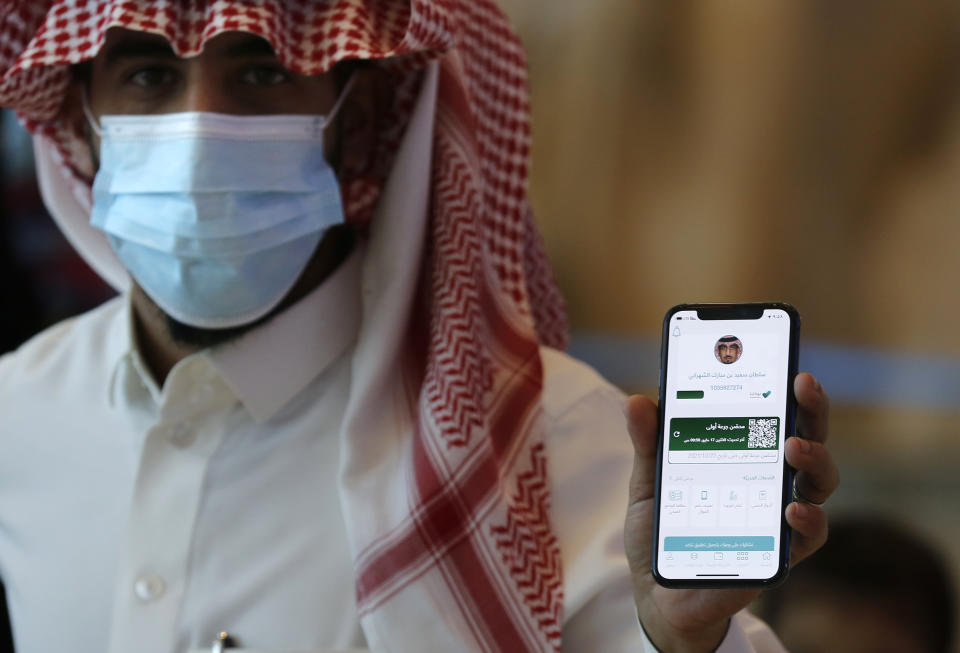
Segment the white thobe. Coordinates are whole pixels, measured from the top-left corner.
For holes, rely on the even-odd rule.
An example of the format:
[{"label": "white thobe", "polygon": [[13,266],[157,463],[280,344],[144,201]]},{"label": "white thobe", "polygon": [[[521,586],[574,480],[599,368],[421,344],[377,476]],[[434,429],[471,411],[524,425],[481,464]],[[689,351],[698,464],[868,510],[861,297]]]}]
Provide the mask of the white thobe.
[{"label": "white thobe", "polygon": [[[350,360],[360,318],[359,271],[363,251],[360,247],[330,279],[274,320],[228,344],[188,357],[176,365],[159,389],[136,351],[129,298],[118,298],[87,314],[51,328],[0,361],[0,574],[6,585],[16,645],[20,651],[172,653],[207,648],[221,630],[233,634],[245,648],[275,651],[326,651],[365,647],[354,597],[354,580],[337,483],[342,416],[350,386]],[[623,395],[584,365],[556,351],[544,348],[544,424],[552,487],[552,520],[563,554],[565,589],[565,651],[652,651],[637,626],[622,543],[626,488],[633,457],[621,410]],[[742,653],[771,634],[742,616],[735,620],[722,651]]]}]

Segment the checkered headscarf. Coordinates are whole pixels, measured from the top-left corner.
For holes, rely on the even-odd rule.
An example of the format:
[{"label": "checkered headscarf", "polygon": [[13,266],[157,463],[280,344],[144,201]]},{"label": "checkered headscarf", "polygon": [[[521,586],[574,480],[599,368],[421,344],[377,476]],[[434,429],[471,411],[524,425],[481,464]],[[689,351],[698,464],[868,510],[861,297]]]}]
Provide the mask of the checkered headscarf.
[{"label": "checkered headscarf", "polygon": [[95,57],[110,26],[162,34],[182,58],[199,53],[207,40],[223,31],[247,31],[267,38],[286,67],[302,74],[321,74],[344,59],[377,59],[392,83],[394,101],[377,125],[378,142],[365,163],[341,172],[340,179],[348,221],[369,222],[416,98],[425,64],[436,60],[439,70],[426,251],[418,302],[421,329],[410,329],[411,351],[419,351],[410,480],[411,509],[387,534],[367,543],[357,561],[357,597],[361,615],[370,614],[420,577],[425,565],[442,568],[451,601],[468,625],[463,647],[487,651],[558,650],[562,620],[562,582],[559,548],[549,522],[549,486],[539,412],[542,372],[538,346],[564,347],[566,340],[565,314],[533,223],[526,195],[530,138],[524,55],[506,20],[491,0],[6,0],[0,7],[0,105],[14,107],[28,127],[54,145],[66,179],[82,192],[89,187],[93,169],[87,151],[57,119],[70,80],[69,65]]}]

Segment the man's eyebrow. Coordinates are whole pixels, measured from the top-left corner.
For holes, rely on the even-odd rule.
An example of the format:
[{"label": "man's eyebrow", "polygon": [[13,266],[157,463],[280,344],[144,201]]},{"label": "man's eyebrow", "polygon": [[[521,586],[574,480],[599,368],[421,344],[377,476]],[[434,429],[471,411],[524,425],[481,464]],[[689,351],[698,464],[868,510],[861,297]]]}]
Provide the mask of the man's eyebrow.
[{"label": "man's eyebrow", "polygon": [[[177,60],[179,58],[173,50],[168,41],[162,38],[152,38],[133,37],[129,38],[121,38],[106,47],[104,54],[106,65],[112,65],[123,59],[147,58]],[[232,45],[224,53],[229,57],[267,57],[276,58],[276,53],[270,42],[261,37],[252,35]]]},{"label": "man's eyebrow", "polygon": [[270,42],[261,37],[252,35],[230,46],[226,51],[227,57],[277,57],[276,53]]},{"label": "man's eyebrow", "polygon": [[121,39],[112,44],[108,45],[104,53],[104,57],[106,65],[112,65],[123,59],[148,58],[171,59],[177,59],[176,55],[168,42],[163,39],[152,39],[131,38],[127,39]]}]

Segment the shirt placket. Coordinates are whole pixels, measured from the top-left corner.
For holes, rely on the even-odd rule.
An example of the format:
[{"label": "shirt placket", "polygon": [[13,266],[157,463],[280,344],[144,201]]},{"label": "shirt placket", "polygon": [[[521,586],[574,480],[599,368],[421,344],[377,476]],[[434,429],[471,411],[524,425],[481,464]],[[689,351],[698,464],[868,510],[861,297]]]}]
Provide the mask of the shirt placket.
[{"label": "shirt placket", "polygon": [[200,355],[184,361],[171,371],[157,406],[156,417],[148,428],[143,442],[131,504],[124,550],[115,591],[110,651],[114,653],[133,651],[167,653],[174,650],[180,613],[188,586],[187,570],[207,465],[222,439],[228,415],[236,400],[205,356]]}]

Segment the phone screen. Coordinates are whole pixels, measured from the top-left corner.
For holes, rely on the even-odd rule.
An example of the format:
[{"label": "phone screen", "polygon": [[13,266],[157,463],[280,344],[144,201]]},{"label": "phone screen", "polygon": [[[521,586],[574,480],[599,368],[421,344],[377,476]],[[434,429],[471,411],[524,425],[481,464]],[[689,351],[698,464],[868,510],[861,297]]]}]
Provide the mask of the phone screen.
[{"label": "phone screen", "polygon": [[790,377],[791,314],[781,308],[765,308],[752,319],[701,319],[697,310],[678,310],[665,323],[665,374],[662,380],[663,412],[656,572],[665,580],[710,582],[726,580],[763,582],[775,578],[781,570],[784,494],[785,488],[784,441],[793,422]]}]

